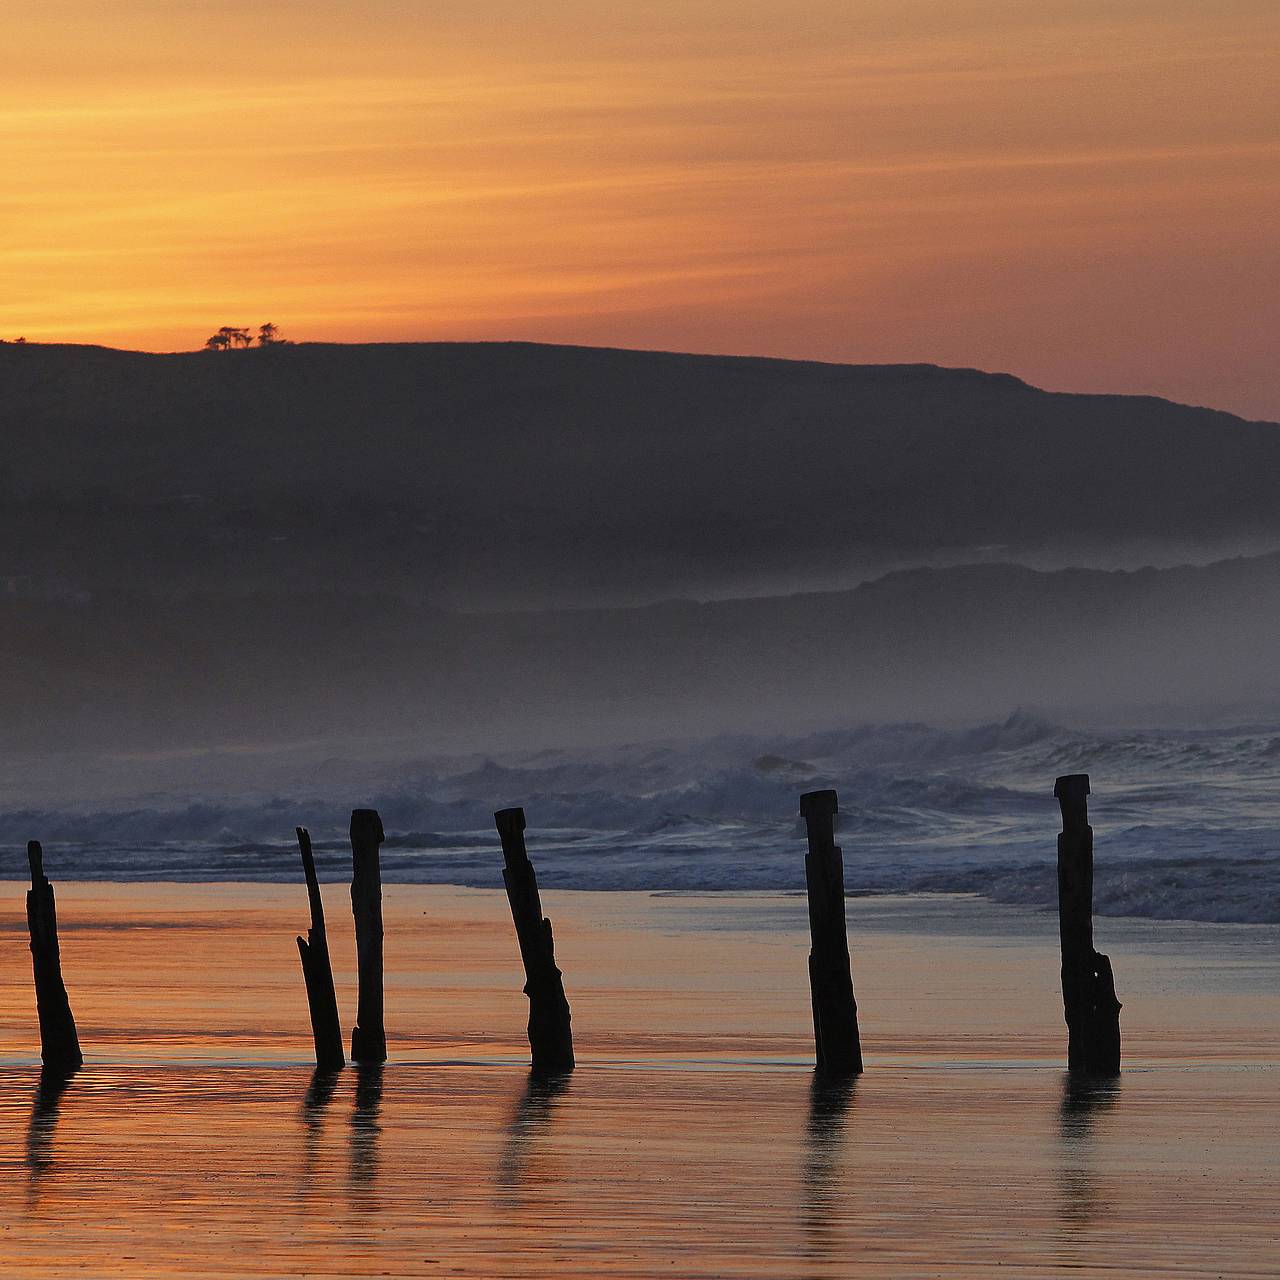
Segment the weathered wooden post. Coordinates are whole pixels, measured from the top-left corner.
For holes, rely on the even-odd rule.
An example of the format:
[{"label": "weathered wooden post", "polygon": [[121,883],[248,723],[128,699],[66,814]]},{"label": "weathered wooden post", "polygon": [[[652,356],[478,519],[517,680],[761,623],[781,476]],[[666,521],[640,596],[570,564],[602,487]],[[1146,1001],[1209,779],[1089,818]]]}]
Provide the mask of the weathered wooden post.
[{"label": "weathered wooden post", "polygon": [[27,911],[41,1042],[41,1057],[45,1067],[57,1071],[71,1071],[82,1065],[83,1057],[61,970],[54,891],[44,872],[42,847],[39,842],[32,841],[27,845],[32,886],[27,895]]},{"label": "weathered wooden post", "polygon": [[808,851],[805,862],[811,938],[809,968],[818,1072],[831,1075],[856,1074],[863,1070],[846,927],[842,853],[834,842],[834,817],[838,810],[837,795],[833,789],[803,794],[799,806],[807,827]]},{"label": "weathered wooden post", "polygon": [[524,832],[526,825],[524,810],[518,807],[497,811],[494,816],[503,851],[505,865],[503,875],[526,975],[524,990],[530,1002],[528,1029],[533,1073],[542,1076],[572,1071],[575,1065],[572,1042],[570,1006],[565,995],[561,972],[555,964],[552,925],[543,915],[536,876],[526,850]]},{"label": "weathered wooden post", "polygon": [[383,978],[383,933],[379,847],[385,838],[381,820],[376,810],[365,809],[352,811],[350,834],[353,856],[352,905],[355,922],[358,968],[358,1000],[356,1024],[353,1028],[351,1058],[358,1063],[381,1063],[387,1058],[384,1022]]},{"label": "weathered wooden post", "polygon": [[1119,1002],[1116,997],[1110,959],[1094,949],[1092,925],[1093,878],[1093,831],[1088,824],[1087,797],[1090,792],[1089,776],[1079,774],[1058,777],[1053,791],[1061,806],[1063,829],[1059,836],[1057,862],[1062,969],[1061,978],[1065,1017],[1069,1032],[1068,1063],[1069,1072],[1093,1075],[1116,1075],[1120,1069]]},{"label": "weathered wooden post", "polygon": [[297,936],[297,941],[307,993],[318,1069],[322,1071],[337,1071],[345,1065],[339,1016],[324,918],[323,906],[308,830],[299,826],[296,830],[309,897],[311,922],[307,938]]}]

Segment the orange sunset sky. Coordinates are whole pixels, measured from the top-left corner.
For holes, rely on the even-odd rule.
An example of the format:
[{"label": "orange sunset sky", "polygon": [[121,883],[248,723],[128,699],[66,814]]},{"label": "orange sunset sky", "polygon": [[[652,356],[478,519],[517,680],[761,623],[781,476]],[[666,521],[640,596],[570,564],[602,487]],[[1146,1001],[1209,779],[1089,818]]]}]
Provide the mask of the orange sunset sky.
[{"label": "orange sunset sky", "polygon": [[342,341],[515,338],[858,361],[929,361],[1006,370],[1053,389],[1144,391],[1280,420],[1278,199],[1280,179],[1280,6],[1275,0],[736,0],[656,0],[640,6],[585,0],[251,0],[44,0],[3,5],[0,72],[0,336],[169,350],[196,347],[217,324],[275,321],[293,338]]}]

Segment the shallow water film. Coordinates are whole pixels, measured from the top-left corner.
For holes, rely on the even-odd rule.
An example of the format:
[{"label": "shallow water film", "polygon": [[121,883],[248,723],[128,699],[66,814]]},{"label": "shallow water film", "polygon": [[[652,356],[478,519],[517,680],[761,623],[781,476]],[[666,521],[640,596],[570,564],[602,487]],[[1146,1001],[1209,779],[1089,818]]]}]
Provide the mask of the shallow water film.
[{"label": "shallow water film", "polygon": [[[1280,1142],[1277,947],[1266,927],[1107,922],[1105,937],[1125,1004],[1126,1068],[1119,1081],[1074,1085],[1065,1078],[1053,922],[1018,910],[941,897],[850,902],[850,930],[868,1069],[857,1081],[818,1082],[811,1071],[803,902],[775,895],[657,898],[634,894],[547,894],[574,1014],[580,1067],[570,1078],[532,1081],[526,1069],[518,960],[504,900],[492,893],[402,886],[387,890],[389,1064],[322,1075],[311,1070],[305,1005],[291,932],[303,919],[305,894],[278,886],[66,886],[60,897],[65,970],[89,1062],[69,1079],[40,1074],[22,920],[11,904],[4,913],[0,1037],[0,1221],[8,1275],[793,1277],[983,1275],[1274,1275]],[[351,1014],[349,936],[340,895],[328,895],[344,1026]]]}]

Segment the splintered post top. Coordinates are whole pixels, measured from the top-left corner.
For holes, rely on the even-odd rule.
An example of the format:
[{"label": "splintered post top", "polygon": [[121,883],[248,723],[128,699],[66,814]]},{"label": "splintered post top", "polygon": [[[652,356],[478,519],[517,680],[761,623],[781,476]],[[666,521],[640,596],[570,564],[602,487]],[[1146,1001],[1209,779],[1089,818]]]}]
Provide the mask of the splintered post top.
[{"label": "splintered post top", "polygon": [[527,854],[525,848],[523,834],[526,828],[525,814],[522,807],[511,807],[494,812],[495,825],[500,838],[505,863],[508,868],[513,869],[527,864]]},{"label": "splintered post top", "polygon": [[1064,823],[1072,823],[1087,824],[1087,797],[1090,793],[1090,780],[1087,774],[1062,775],[1055,781],[1054,794],[1059,801]]},{"label": "splintered post top", "polygon": [[498,833],[503,837],[508,837],[523,832],[526,828],[526,822],[525,813],[522,807],[511,807],[494,812],[494,819]]},{"label": "splintered post top", "polygon": [[37,886],[44,879],[42,845],[37,841],[29,841],[27,849],[31,877],[33,886]]},{"label": "splintered post top", "polygon": [[352,840],[372,840],[379,844],[383,843],[385,836],[381,820],[377,810],[371,809],[357,809],[352,811],[350,833]]},{"label": "splintered post top", "polygon": [[828,789],[802,794],[800,801],[800,812],[804,820],[810,855],[834,848],[834,823],[838,807],[836,791]]},{"label": "splintered post top", "polygon": [[823,816],[834,816],[838,811],[837,791],[830,789],[802,794],[800,798],[800,813],[806,820]]}]

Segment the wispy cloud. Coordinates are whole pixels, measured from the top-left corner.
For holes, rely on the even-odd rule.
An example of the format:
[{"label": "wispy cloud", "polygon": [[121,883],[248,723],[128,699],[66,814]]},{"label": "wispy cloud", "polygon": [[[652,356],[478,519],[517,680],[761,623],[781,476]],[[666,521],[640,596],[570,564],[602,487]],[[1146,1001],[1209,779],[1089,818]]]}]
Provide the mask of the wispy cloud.
[{"label": "wispy cloud", "polygon": [[1222,5],[951,0],[661,3],[632,11],[584,0],[546,4],[291,3],[205,6],[65,0],[22,10],[0,55],[0,329],[166,347],[194,343],[212,323],[267,309],[303,337],[541,336],[858,359],[934,359],[1011,368],[1053,385],[1110,385],[1128,352],[1131,387],[1158,390],[1199,364],[1221,398],[1224,368],[1259,360],[1257,334],[1274,318],[1280,257],[1267,232],[1278,193],[1280,20],[1273,4],[1226,0]]}]

